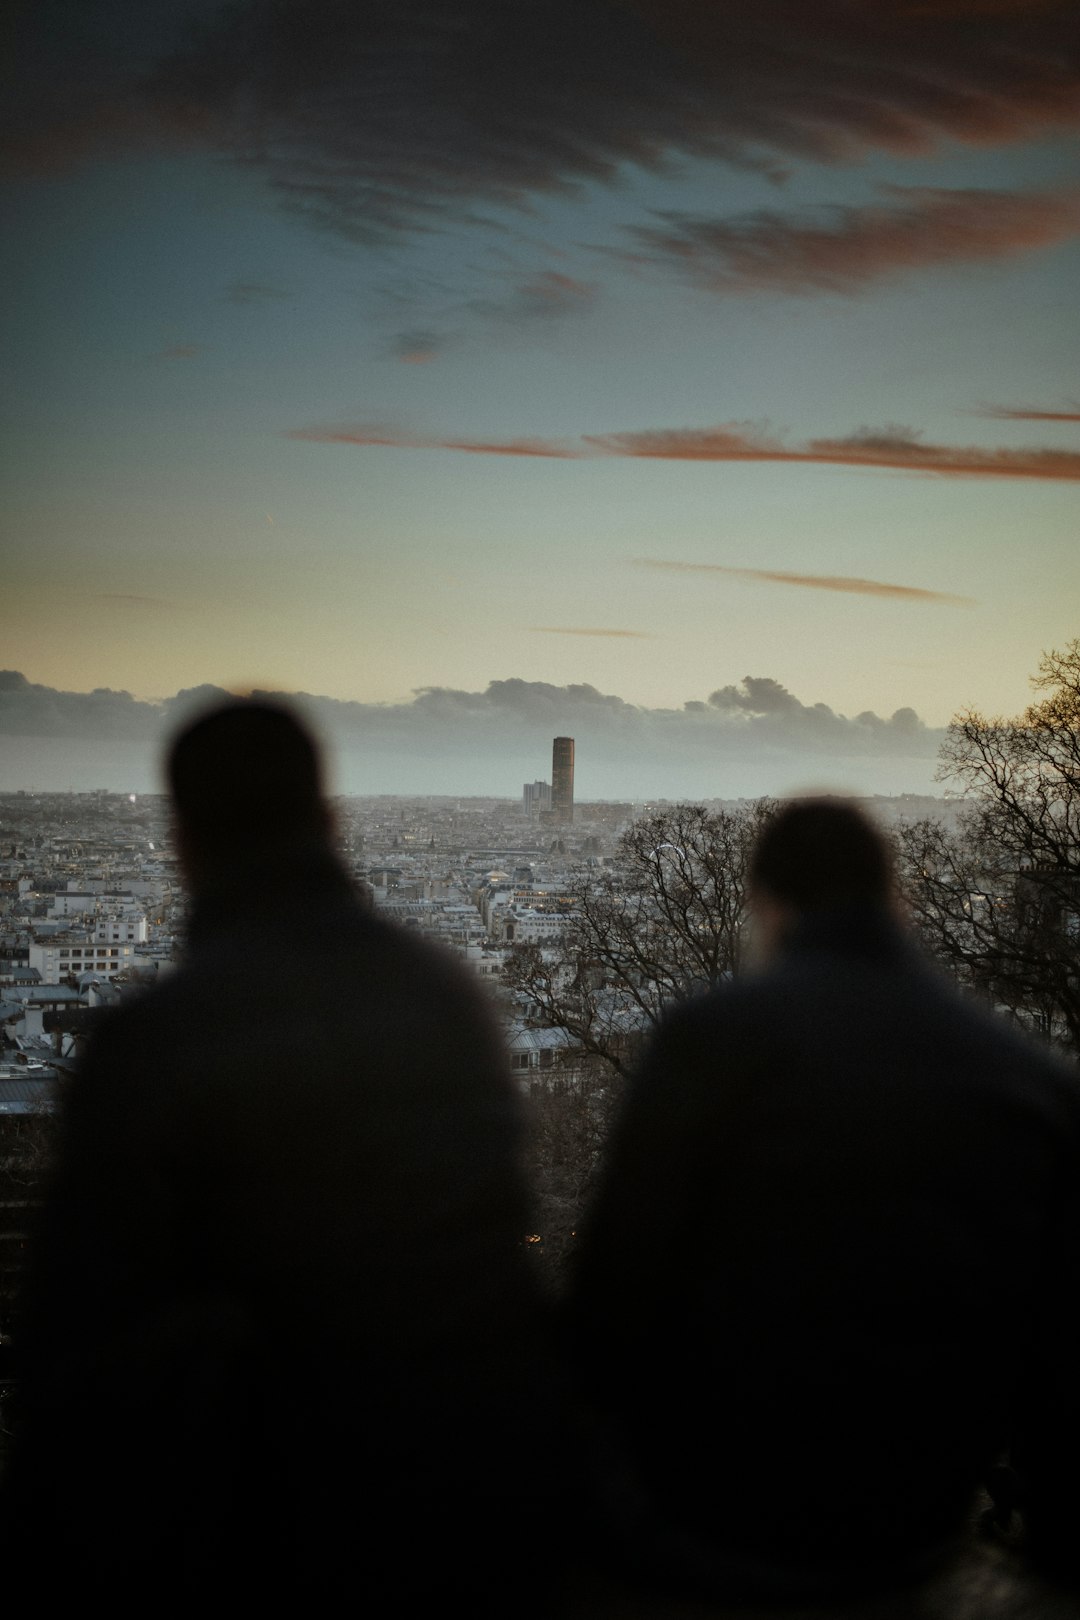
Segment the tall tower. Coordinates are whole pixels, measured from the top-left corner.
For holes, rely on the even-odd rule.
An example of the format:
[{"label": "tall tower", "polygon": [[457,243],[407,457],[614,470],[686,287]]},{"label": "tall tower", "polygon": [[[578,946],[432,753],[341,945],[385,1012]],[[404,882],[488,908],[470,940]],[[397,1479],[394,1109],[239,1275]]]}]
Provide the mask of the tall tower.
[{"label": "tall tower", "polygon": [[574,814],[574,767],[575,747],[574,738],[556,737],[553,742],[551,795],[552,820],[563,824],[572,822]]}]

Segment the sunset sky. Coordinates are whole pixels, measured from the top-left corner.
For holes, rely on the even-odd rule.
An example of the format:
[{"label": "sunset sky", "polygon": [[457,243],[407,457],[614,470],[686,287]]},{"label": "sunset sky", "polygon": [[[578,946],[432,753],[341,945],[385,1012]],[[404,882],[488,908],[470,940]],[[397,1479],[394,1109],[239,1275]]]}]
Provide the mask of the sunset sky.
[{"label": "sunset sky", "polygon": [[17,8],[13,79],[4,96],[5,529],[0,619],[0,787],[149,786],[176,694],[208,686],[311,694],[343,791],[517,794],[523,779],[549,775],[551,736],[577,736],[579,796],[724,796],[825,785],[879,792],[930,791],[941,726],[962,706],[1016,713],[1042,651],[1080,634],[1080,14],[1072,0],[610,0],[254,0],[40,0]]}]

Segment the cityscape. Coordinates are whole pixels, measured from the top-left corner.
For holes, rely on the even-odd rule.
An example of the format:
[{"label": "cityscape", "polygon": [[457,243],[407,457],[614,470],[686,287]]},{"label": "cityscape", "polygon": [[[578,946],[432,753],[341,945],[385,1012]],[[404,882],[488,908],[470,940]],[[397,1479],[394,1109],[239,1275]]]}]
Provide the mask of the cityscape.
[{"label": "cityscape", "polygon": [[[769,798],[604,800],[577,796],[581,755],[573,735],[551,738],[546,776],[524,781],[516,795],[333,795],[334,845],[365,906],[459,958],[479,981],[497,1013],[509,1076],[532,1099],[572,1090],[587,1102],[595,1127],[578,1194],[602,1145],[608,1109],[642,1044],[675,1002],[736,974],[746,953],[748,852],[775,801]],[[80,792],[0,791],[0,1133],[26,1131],[54,1109],[98,1013],[158,983],[184,961],[189,904],[168,795],[101,789]],[[1075,746],[1074,703],[1080,643],[1043,661],[1061,684],[1058,696],[1014,723],[1015,747],[1024,748],[1025,725],[1050,715],[1065,757],[1043,781],[1043,823],[1020,856],[1015,840],[998,848],[976,833],[980,791],[994,797],[993,773],[979,785],[978,750],[967,760],[969,796],[957,791],[864,796],[857,800],[894,843],[911,921],[945,966],[1021,1022],[1073,1050],[1080,1036],[1072,969],[1078,910],[1074,852],[1060,854],[1059,801],[1070,825],[1075,794],[1068,763]],[[0,1262],[21,1252],[23,1199],[13,1199],[0,1241]],[[1035,970],[1010,981],[1010,959],[1032,956],[1031,927],[1040,931]],[[953,751],[954,782],[963,782],[965,759]],[[673,976],[662,964],[682,958]],[[251,806],[253,836],[261,812]]]},{"label": "cityscape", "polygon": [[[51,1104],[58,1076],[72,1072],[91,1014],[169,973],[183,953],[187,900],[171,838],[169,804],[164,795],[120,794],[103,789],[86,793],[0,793],[0,1117],[14,1118]],[[668,801],[575,801],[575,739],[553,738],[549,780],[526,781],[516,799],[386,796],[335,799],[336,833],[341,855],[367,902],[405,929],[416,930],[462,957],[495,996],[502,1015],[511,1070],[520,1081],[535,1080],[558,1059],[565,1072],[573,1043],[564,1032],[547,1030],[526,996],[507,993],[503,972],[514,947],[534,946],[553,953],[575,919],[581,882],[610,878],[620,870],[620,839],[634,824],[669,811]],[[885,821],[956,813],[955,801],[910,794],[868,802]],[[739,812],[748,801],[712,804],[711,809]]]}]

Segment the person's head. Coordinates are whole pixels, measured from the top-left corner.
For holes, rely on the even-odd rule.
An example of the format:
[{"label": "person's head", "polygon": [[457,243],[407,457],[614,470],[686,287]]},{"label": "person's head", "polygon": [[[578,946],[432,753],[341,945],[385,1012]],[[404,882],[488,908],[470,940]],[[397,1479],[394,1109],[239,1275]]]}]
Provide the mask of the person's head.
[{"label": "person's head", "polygon": [[894,864],[888,841],[867,815],[854,804],[839,797],[822,796],[795,799],[782,806],[763,828],[751,856],[749,879],[754,908],[773,942],[805,915],[855,907],[891,911],[898,908]]},{"label": "person's head", "polygon": [[167,779],[175,813],[182,860],[189,882],[197,887],[245,855],[274,852],[328,838],[330,816],[323,795],[320,756],[313,737],[295,716],[279,704],[251,699],[237,699],[224,702],[184,727],[173,740],[166,761]]}]

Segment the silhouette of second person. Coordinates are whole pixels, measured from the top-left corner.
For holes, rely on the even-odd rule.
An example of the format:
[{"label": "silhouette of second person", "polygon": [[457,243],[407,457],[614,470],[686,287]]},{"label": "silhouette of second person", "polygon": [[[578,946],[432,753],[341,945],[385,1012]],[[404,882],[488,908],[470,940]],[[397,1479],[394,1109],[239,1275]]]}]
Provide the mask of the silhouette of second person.
[{"label": "silhouette of second person", "polygon": [[615,1557],[643,1577],[704,1596],[793,1599],[896,1584],[936,1567],[965,1533],[979,1479],[1017,1431],[1036,1436],[1032,1531],[1069,1516],[1052,1505],[1060,1491],[1076,1506],[1080,1133],[1077,1078],[1071,1069],[963,996],[920,956],[900,924],[888,844],[855,806],[826,798],[786,804],[762,832],[750,869],[761,970],[670,1013],[627,1091],[599,1192],[584,1227],[565,1325],[582,1394],[601,1423]]}]

